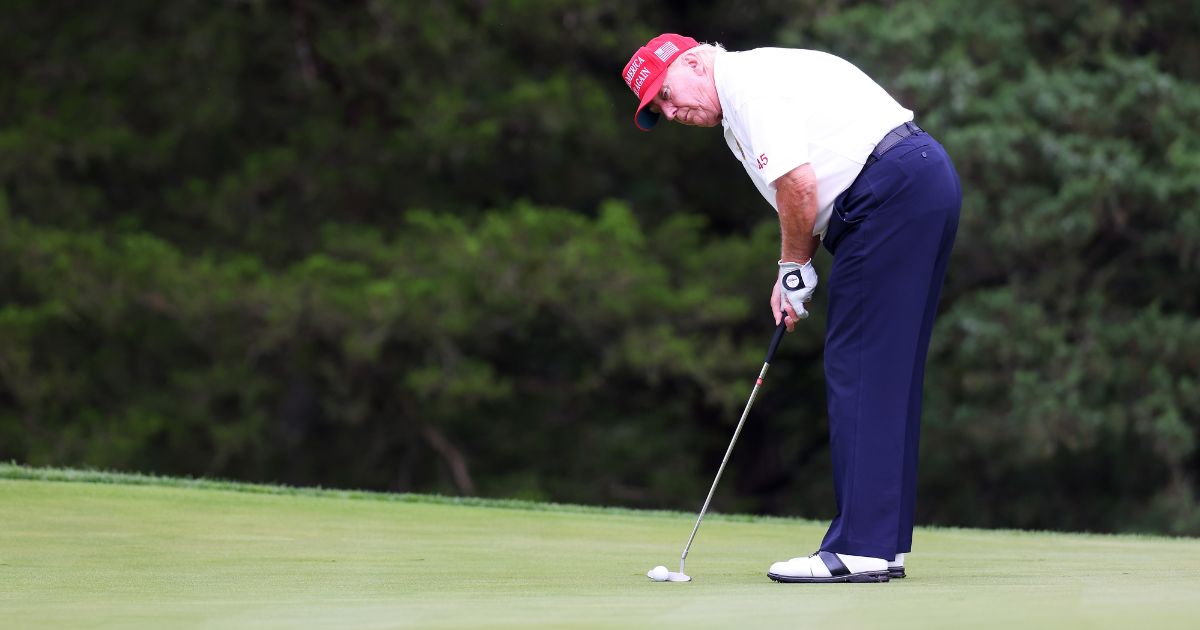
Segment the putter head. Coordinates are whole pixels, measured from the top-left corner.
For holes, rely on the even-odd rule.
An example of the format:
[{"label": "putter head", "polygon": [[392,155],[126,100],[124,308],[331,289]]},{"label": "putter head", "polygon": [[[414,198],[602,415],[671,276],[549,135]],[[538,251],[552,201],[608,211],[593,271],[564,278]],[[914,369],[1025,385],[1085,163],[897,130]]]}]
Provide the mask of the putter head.
[{"label": "putter head", "polygon": [[668,572],[667,581],[674,582],[687,582],[691,581],[691,577],[681,572]]}]

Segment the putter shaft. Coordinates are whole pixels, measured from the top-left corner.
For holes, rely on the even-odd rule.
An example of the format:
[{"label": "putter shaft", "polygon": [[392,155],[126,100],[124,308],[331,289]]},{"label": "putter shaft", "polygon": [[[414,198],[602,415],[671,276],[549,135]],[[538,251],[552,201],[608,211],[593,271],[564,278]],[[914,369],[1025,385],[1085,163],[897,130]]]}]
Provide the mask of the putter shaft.
[{"label": "putter shaft", "polygon": [[742,429],[751,407],[765,378],[778,345],[786,328],[785,324],[781,321],[776,330],[763,365],[737,425],[732,438],[693,528],[681,555],[680,564],[680,573],[685,573],[684,568],[685,561],[702,520],[707,510]]}]

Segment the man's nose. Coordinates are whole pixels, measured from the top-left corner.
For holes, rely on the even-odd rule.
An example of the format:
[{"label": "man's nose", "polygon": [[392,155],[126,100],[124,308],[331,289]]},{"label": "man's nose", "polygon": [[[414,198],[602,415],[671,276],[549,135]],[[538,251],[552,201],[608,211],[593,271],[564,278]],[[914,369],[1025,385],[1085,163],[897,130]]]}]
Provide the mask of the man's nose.
[{"label": "man's nose", "polygon": [[671,104],[667,103],[663,103],[660,108],[662,113],[667,119],[669,121],[673,121],[674,117],[677,112],[677,108]]}]

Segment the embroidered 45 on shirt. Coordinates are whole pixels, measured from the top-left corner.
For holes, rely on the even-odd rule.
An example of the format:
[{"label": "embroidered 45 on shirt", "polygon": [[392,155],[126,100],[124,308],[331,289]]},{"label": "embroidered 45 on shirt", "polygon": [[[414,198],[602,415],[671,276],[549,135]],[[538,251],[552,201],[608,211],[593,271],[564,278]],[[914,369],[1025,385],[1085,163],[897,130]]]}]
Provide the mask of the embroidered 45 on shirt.
[{"label": "embroidered 45 on shirt", "polygon": [[763,153],[756,160],[757,169],[760,170],[764,169],[767,165],[769,160],[767,154]]}]

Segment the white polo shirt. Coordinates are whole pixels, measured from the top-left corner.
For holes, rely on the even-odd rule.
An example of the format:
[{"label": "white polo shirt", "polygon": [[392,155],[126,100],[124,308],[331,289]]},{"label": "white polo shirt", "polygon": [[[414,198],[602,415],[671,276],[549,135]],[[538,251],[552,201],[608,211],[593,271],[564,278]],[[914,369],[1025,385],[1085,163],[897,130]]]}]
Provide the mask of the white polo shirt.
[{"label": "white polo shirt", "polygon": [[891,129],[913,119],[913,112],[903,107],[870,78],[850,62],[828,53],[801,49],[763,48],[740,52],[717,52],[714,62],[714,78],[723,116],[722,123],[727,143],[767,201],[778,211],[775,180],[798,166],[810,162],[817,178],[818,208],[813,235],[825,236],[834,199],[852,184],[877,142]]}]

